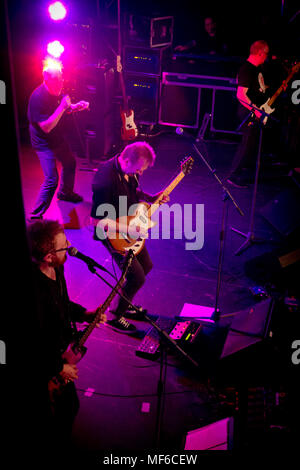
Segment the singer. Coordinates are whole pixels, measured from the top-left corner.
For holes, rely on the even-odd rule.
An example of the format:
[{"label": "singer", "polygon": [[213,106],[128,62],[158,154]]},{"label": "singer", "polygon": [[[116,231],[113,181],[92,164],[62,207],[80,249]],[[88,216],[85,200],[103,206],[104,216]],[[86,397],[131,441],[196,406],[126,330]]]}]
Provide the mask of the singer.
[{"label": "singer", "polygon": [[[117,218],[127,214],[122,214],[119,205],[119,196],[127,196],[127,208],[143,200],[152,204],[161,193],[151,195],[143,192],[139,186],[139,178],[149,167],[153,166],[156,156],[151,146],[145,142],[135,142],[126,146],[120,154],[100,165],[92,183],[93,201],[91,215],[98,227],[101,226],[105,232],[106,229],[127,232],[128,226],[122,227],[114,221],[97,215],[97,207],[102,204],[110,204],[115,207]],[[146,276],[152,268],[152,262],[146,247],[144,246],[134,259],[128,272],[123,289],[124,295],[131,301],[145,282]],[[141,320],[143,316],[128,308],[128,303],[121,297],[116,299],[111,312],[112,318],[107,321],[108,326],[121,333],[132,334],[136,333],[136,327],[125,319]],[[100,240],[109,251],[122,271],[124,257],[113,249],[103,236]],[[146,238],[147,231],[144,235],[142,227],[132,227],[134,232],[139,231],[141,237]],[[99,240],[96,228],[94,239]]]},{"label": "singer", "polygon": [[39,194],[29,217],[29,221],[36,219],[41,219],[49,207],[58,185],[58,173],[56,165],[56,160],[60,161],[62,168],[61,181],[59,191],[57,195],[58,199],[75,203],[81,202],[83,198],[74,192],[76,161],[65,138],[67,113],[87,110],[90,103],[82,101],[72,104],[69,95],[62,95],[64,81],[60,62],[54,61],[45,61],[43,72],[43,83],[33,91],[29,99],[28,110],[29,129],[32,146],[38,156],[44,175],[44,181],[40,190]]},{"label": "singer", "polygon": [[[66,254],[69,244],[62,226],[56,221],[43,220],[32,222],[28,227],[28,238],[33,264],[33,275],[38,316],[37,321],[37,333],[39,354],[43,359],[43,369],[38,371],[45,383],[45,390],[52,377],[59,377],[67,383],[62,392],[51,406],[49,400],[49,427],[53,435],[49,437],[55,446],[67,446],[71,435],[72,425],[79,408],[79,402],[74,384],[74,381],[79,378],[77,365],[64,363],[61,355],[77,333],[75,322],[92,322],[95,317],[95,312],[88,312],[85,308],[69,299],[64,273],[64,264],[67,258]],[[106,321],[104,316],[101,321]]]}]

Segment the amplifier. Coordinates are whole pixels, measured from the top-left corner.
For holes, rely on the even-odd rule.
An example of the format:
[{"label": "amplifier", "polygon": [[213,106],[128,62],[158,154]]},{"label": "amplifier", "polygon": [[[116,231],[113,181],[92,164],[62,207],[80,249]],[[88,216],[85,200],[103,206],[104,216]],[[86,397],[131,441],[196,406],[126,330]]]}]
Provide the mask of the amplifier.
[{"label": "amplifier", "polygon": [[236,130],[239,123],[237,116],[237,106],[236,91],[237,87],[236,78],[204,75],[195,75],[183,73],[176,73],[162,72],[160,109],[159,112],[159,123],[168,125],[195,128],[199,128],[199,122],[207,112],[211,116],[210,123],[210,131],[217,132],[239,134]]},{"label": "amplifier", "polygon": [[159,77],[145,74],[129,73],[125,73],[124,77],[126,92],[127,95],[130,99],[130,106],[134,111],[134,118],[137,123],[144,124],[156,124],[157,122],[158,105],[159,95],[159,85],[160,81]]},{"label": "amplifier", "polygon": [[124,46],[123,53],[123,57],[124,71],[127,72],[142,73],[160,76],[161,74],[162,65],[170,49],[168,46],[164,47],[156,48],[132,46],[128,45]]}]

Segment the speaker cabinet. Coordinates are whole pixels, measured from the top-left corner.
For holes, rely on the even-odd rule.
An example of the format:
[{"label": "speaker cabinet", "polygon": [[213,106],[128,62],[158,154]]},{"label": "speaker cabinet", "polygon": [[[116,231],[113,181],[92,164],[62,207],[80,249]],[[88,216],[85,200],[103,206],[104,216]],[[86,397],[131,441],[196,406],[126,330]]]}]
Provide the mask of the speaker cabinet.
[{"label": "speaker cabinet", "polygon": [[188,432],[185,441],[184,450],[233,450],[234,426],[234,421],[232,417],[220,420],[198,429],[194,430]]},{"label": "speaker cabinet", "polygon": [[125,83],[126,93],[130,100],[130,106],[134,112],[134,118],[135,122],[143,124],[156,124],[157,120],[159,95],[159,89],[160,77],[145,74],[131,73],[125,73],[124,79]]},{"label": "speaker cabinet", "polygon": [[300,190],[296,187],[292,187],[277,195],[275,198],[268,203],[260,210],[260,214],[283,236],[287,236],[300,227]]},{"label": "speaker cabinet", "polygon": [[200,96],[200,91],[199,87],[178,85],[162,84],[161,89],[159,116],[159,123],[172,126],[180,126],[190,128],[198,128],[199,122]]}]

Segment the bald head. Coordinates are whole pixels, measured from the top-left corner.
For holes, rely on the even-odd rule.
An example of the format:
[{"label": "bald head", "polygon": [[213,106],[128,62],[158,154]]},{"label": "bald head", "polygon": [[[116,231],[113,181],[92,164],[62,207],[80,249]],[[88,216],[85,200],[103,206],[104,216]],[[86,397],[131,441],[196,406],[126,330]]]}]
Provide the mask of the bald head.
[{"label": "bald head", "polygon": [[49,69],[44,69],[43,72],[44,83],[50,94],[57,96],[61,94],[63,86],[64,81],[63,79],[63,75],[61,70],[48,68]]}]

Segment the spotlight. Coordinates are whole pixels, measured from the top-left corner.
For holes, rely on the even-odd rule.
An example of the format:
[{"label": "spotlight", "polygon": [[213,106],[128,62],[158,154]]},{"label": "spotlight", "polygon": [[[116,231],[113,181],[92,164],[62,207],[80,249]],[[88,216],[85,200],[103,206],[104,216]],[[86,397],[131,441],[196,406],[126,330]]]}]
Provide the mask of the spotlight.
[{"label": "spotlight", "polygon": [[47,53],[56,58],[59,58],[64,51],[64,46],[57,40],[48,43],[47,48]]},{"label": "spotlight", "polygon": [[67,13],[67,11],[65,7],[61,2],[57,1],[57,2],[50,4],[49,8],[48,6],[48,11],[51,19],[55,21],[58,21],[64,19]]}]

